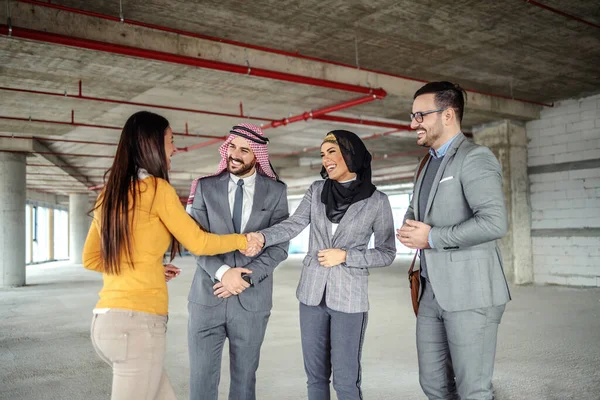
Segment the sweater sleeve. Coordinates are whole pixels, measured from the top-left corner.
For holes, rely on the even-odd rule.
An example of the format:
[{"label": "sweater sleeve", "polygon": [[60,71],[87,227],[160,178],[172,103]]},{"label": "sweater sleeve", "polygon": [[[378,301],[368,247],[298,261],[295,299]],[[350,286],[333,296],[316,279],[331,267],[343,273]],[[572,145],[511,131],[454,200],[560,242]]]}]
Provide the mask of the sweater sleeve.
[{"label": "sweater sleeve", "polygon": [[222,254],[237,250],[245,250],[247,246],[247,241],[245,236],[241,234],[236,234],[218,235],[209,233],[202,229],[186,211],[180,201],[175,189],[166,181],[158,179],[155,208],[160,219],[172,235],[187,249],[192,253],[196,255],[211,255]]},{"label": "sweater sleeve", "polygon": [[101,254],[101,243],[97,220],[98,219],[94,218],[90,227],[83,249],[82,260],[83,266],[87,269],[99,272],[103,272],[104,270]]}]

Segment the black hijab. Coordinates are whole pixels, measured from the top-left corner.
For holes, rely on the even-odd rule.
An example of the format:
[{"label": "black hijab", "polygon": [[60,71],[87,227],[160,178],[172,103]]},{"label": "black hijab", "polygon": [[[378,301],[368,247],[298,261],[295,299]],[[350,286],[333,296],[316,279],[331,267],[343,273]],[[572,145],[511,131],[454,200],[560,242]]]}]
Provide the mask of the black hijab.
[{"label": "black hijab", "polygon": [[322,179],[326,179],[321,196],[321,202],[326,205],[326,214],[328,219],[333,223],[339,223],[347,210],[351,205],[359,201],[369,198],[377,188],[371,183],[371,162],[372,158],[362,140],[354,133],[344,130],[335,130],[328,133],[324,141],[339,145],[341,153],[349,171],[357,174],[356,179],[349,184],[342,184],[332,179],[328,179],[328,175],[324,165],[321,170]]}]

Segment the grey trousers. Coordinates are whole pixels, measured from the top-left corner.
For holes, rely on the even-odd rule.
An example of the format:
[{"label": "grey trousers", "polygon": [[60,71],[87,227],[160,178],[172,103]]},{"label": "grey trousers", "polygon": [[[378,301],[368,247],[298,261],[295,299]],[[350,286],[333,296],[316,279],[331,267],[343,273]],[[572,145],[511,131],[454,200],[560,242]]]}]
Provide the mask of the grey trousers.
[{"label": "grey trousers", "polygon": [[454,312],[446,312],[439,306],[431,286],[427,281],[422,280],[424,287],[420,302],[416,329],[420,384],[427,397],[431,400],[490,400],[494,398],[492,384],[492,379],[496,349],[498,327],[505,308],[505,305]]},{"label": "grey trousers", "polygon": [[188,307],[189,314],[188,327],[188,343],[190,366],[190,400],[217,400],[220,377],[222,353],[225,339],[229,338],[230,376],[229,400],[255,400],[256,371],[259,365],[260,349],[263,342],[269,317],[271,311],[257,312],[246,311],[241,305],[237,296],[232,296],[216,306],[211,307],[189,302]]},{"label": "grey trousers", "polygon": [[302,346],[305,370],[307,376],[308,400],[330,400],[330,378],[333,371],[333,386],[339,400],[363,400],[361,389],[361,366],[360,362],[362,349],[367,322],[367,313],[346,313],[332,310],[326,306],[324,297],[319,306],[308,306],[300,303],[300,322]]}]

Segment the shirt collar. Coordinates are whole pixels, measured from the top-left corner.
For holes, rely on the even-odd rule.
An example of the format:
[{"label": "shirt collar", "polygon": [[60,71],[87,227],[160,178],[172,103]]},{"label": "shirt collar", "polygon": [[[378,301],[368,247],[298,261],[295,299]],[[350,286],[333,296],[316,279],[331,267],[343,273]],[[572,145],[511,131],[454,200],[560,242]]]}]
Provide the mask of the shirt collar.
[{"label": "shirt collar", "polygon": [[243,179],[244,183],[244,186],[250,186],[254,185],[256,178],[256,169],[255,172],[250,176],[244,178],[241,178],[235,175],[230,173],[230,178],[237,186],[237,182],[241,179]]},{"label": "shirt collar", "polygon": [[450,139],[436,151],[432,148],[429,149],[429,152],[432,157],[436,159],[444,157],[446,153],[450,147],[452,143],[452,142],[463,132],[459,131],[460,132]]}]

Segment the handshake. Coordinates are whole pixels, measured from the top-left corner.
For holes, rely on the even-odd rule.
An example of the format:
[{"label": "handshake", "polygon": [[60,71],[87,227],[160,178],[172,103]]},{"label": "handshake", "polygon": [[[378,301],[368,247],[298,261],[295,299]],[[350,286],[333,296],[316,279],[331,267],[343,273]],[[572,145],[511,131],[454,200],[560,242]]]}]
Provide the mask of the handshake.
[{"label": "handshake", "polygon": [[245,234],[247,241],[247,246],[246,250],[240,252],[249,257],[253,257],[257,255],[261,251],[264,246],[265,240],[263,234],[255,232]]}]

